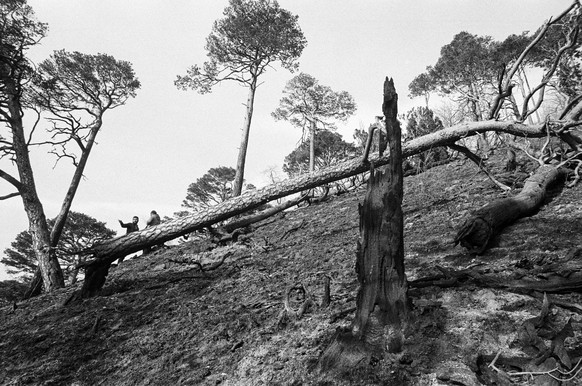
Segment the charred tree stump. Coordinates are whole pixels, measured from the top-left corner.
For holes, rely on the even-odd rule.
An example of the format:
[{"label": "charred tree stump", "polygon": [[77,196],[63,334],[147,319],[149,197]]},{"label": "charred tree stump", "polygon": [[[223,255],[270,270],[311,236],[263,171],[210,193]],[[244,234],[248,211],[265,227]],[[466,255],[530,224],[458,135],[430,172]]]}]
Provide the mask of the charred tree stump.
[{"label": "charred tree stump", "polygon": [[382,355],[385,351],[400,352],[403,339],[403,328],[409,314],[407,293],[408,287],[404,269],[403,216],[401,205],[403,194],[401,132],[397,116],[397,96],[392,79],[387,78],[384,84],[384,96],[383,111],[386,118],[386,125],[391,161],[384,171],[372,169],[364,202],[359,208],[360,216],[360,237],[357,250],[356,270],[360,286],[357,297],[355,318],[350,328],[337,334],[334,341],[321,357],[319,364],[324,371],[339,369],[347,370],[368,363],[372,355]]},{"label": "charred tree stump", "polygon": [[521,192],[515,196],[494,201],[473,212],[460,228],[454,240],[455,245],[459,244],[472,253],[481,254],[486,250],[493,237],[498,234],[508,225],[521,218],[534,214],[543,204],[548,188],[565,176],[566,171],[551,165],[544,165],[539,167],[533,175],[527,179]]}]

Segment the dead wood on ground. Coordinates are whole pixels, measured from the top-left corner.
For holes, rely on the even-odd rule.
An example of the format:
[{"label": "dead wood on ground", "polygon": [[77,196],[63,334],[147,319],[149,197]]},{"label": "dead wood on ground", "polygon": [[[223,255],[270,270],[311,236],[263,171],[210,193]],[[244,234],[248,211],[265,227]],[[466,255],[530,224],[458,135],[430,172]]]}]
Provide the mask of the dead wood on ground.
[{"label": "dead wood on ground", "polygon": [[493,237],[501,232],[503,228],[521,218],[534,214],[542,205],[547,195],[548,188],[558,182],[563,182],[566,173],[565,169],[560,168],[550,165],[544,165],[539,167],[533,175],[527,179],[521,192],[515,196],[497,200],[473,212],[464,222],[460,228],[454,240],[455,245],[460,244],[470,252],[480,254],[485,251]]},{"label": "dead wood on ground", "polygon": [[537,292],[542,293],[553,293],[555,294],[577,292],[582,292],[582,274],[577,272],[573,273],[568,276],[562,276],[557,273],[553,275],[546,275],[546,279],[533,279],[512,277],[509,279],[506,277],[501,277],[497,272],[490,272],[490,268],[480,269],[482,270],[472,269],[453,270],[437,266],[441,274],[431,276],[414,280],[409,282],[410,288],[424,288],[432,286],[444,288],[473,285],[486,288],[502,289],[517,293],[529,295],[533,295]]}]

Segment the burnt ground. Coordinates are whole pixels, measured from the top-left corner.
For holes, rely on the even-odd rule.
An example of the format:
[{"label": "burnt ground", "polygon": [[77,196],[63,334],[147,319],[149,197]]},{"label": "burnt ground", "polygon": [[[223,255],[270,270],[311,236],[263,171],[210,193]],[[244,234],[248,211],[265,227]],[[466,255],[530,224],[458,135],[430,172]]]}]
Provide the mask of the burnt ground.
[{"label": "burnt ground", "polygon": [[[359,234],[358,206],[366,191],[361,189],[264,220],[243,242],[207,251],[208,243],[190,241],[129,260],[112,269],[101,295],[75,304],[63,305],[78,285],[13,305],[5,303],[0,309],[0,383],[4,385],[417,385],[541,384],[582,385],[576,362],[582,354],[582,317],[579,293],[574,290],[551,297],[562,306],[551,305],[544,315],[540,296],[487,287],[467,281],[448,287],[410,288],[413,307],[402,353],[385,355],[346,373],[324,374],[317,369],[318,358],[333,339],[336,329],[350,326],[358,285],[354,269],[356,244]],[[546,205],[535,215],[518,221],[493,241],[492,248],[480,256],[472,255],[450,241],[470,211],[504,195],[471,163],[457,161],[405,179],[405,236],[406,270],[409,281],[442,273],[442,269],[476,269],[507,282],[524,276],[542,281],[556,270],[542,268],[582,261],[582,184],[554,192]],[[315,303],[299,318],[282,318],[283,300],[288,288],[301,284],[310,292]],[[536,371],[570,361],[572,380],[559,383],[544,375],[503,376],[487,366],[498,353],[495,365],[502,371]],[[518,190],[532,166],[523,165],[520,173],[503,173],[500,162],[494,173]],[[511,359],[531,362],[553,344],[559,348],[537,367],[510,365]],[[545,329],[564,332],[567,320],[573,331],[557,340],[537,332]],[[321,307],[326,276],[331,279],[331,306]],[[195,262],[207,264],[221,260],[227,254],[225,262],[215,270],[202,273]],[[544,322],[533,325],[532,319],[542,314]]]}]

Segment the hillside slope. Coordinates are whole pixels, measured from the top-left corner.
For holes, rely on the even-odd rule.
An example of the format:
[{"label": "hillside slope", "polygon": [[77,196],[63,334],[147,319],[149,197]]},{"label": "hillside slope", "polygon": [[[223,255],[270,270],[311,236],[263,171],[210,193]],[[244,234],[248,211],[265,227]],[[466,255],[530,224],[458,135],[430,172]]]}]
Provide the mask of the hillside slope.
[{"label": "hillside slope", "polygon": [[[414,309],[403,353],[377,358],[364,368],[339,375],[320,374],[315,367],[319,356],[331,341],[337,328],[350,325],[358,286],[354,269],[356,244],[358,237],[358,205],[366,191],[362,189],[265,220],[244,242],[207,251],[208,244],[192,241],[129,260],[112,270],[101,295],[78,304],[62,305],[77,286],[27,301],[0,308],[0,385],[357,385],[477,385],[491,381],[483,363],[501,351],[503,356],[526,355],[518,344],[524,321],[540,314],[543,302],[536,297],[468,284],[447,288],[429,287],[410,290]],[[477,268],[510,281],[515,273],[540,277],[539,268],[564,261],[580,261],[582,227],[582,186],[561,190],[537,215],[518,221],[494,241],[493,248],[481,256],[473,256],[451,243],[457,228],[470,211],[503,194],[470,162],[454,162],[405,179],[405,217],[406,269],[409,280],[440,274],[443,269]],[[298,320],[282,318],[283,298],[289,288],[301,284],[311,293],[315,304]],[[563,343],[574,359],[582,353],[581,313],[562,307],[551,307],[552,322],[563,325],[569,318],[574,332]],[[519,173],[502,175],[500,168],[493,170],[507,183],[521,184],[531,167],[524,165]],[[331,279],[331,306],[320,308],[326,275]],[[207,264],[221,260],[227,254],[227,258],[218,269],[201,273],[196,262]],[[565,303],[581,304],[578,292],[553,296]],[[527,377],[511,377],[513,384],[531,384]],[[562,385],[573,385],[582,383],[582,375]],[[538,382],[552,381],[538,376]]]}]

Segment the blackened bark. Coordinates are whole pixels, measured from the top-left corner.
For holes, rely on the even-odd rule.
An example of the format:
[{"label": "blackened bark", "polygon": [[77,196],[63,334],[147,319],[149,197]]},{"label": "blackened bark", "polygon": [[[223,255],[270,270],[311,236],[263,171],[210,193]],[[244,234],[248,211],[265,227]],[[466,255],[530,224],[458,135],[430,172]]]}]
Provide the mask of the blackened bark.
[{"label": "blackened bark", "polygon": [[485,251],[493,237],[498,234],[508,225],[521,218],[529,216],[535,213],[543,203],[546,196],[547,189],[565,176],[566,171],[551,165],[543,165],[530,177],[526,181],[522,190],[518,195],[494,201],[473,212],[464,222],[454,239],[455,243],[467,248],[469,252],[479,254]]},{"label": "blackened bark", "polygon": [[341,332],[337,335],[335,340],[325,352],[320,360],[320,365],[323,370],[348,369],[361,365],[366,365],[374,353],[382,353],[387,349],[392,352],[400,352],[403,339],[402,329],[408,318],[407,280],[404,270],[403,218],[402,207],[403,189],[401,132],[397,116],[397,96],[392,79],[386,79],[384,86],[384,97],[383,110],[386,120],[386,125],[391,161],[383,172],[372,169],[365,200],[359,208],[360,214],[360,238],[357,251],[356,271],[360,285],[356,302],[356,314],[350,330]]}]

